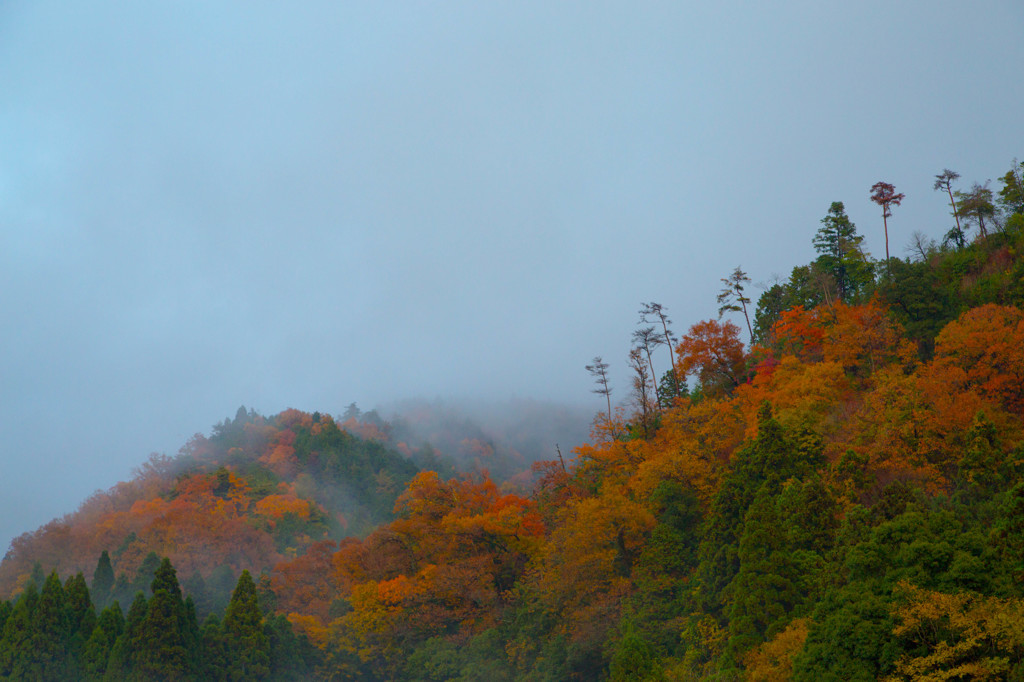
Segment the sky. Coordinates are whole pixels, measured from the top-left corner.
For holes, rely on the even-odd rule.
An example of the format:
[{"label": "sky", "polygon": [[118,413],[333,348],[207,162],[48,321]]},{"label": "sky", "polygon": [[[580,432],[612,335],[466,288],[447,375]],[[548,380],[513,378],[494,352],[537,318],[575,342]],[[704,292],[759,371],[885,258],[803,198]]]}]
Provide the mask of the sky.
[{"label": "sky", "polygon": [[759,284],[814,259],[812,239],[832,201],[843,201],[873,256],[884,257],[880,209],[868,200],[870,186],[883,179],[907,195],[890,220],[890,250],[900,257],[915,230],[938,238],[952,225],[946,198],[932,189],[935,174],[949,167],[961,173],[960,187],[1001,177],[1024,151],[1021,122],[1024,2],[897,2],[443,2],[149,2],[4,0],[0,13],[0,554],[12,537],[74,510],[88,495],[124,479],[154,451],[170,454],[244,405],[270,415],[288,407],[338,414],[353,400],[365,409],[408,398],[529,399],[603,408],[584,367],[598,354],[611,364],[613,399],[627,396],[626,359],[641,302],[666,305],[678,333],[716,314],[720,280],[740,265]]}]

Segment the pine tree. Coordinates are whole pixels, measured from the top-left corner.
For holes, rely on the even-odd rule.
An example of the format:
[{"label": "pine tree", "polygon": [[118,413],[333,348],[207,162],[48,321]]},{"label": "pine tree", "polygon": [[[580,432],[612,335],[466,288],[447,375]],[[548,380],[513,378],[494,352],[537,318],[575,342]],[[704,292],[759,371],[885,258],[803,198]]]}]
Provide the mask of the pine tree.
[{"label": "pine tree", "polygon": [[69,650],[72,661],[72,674],[77,677],[77,665],[81,658],[85,644],[91,635],[96,625],[97,618],[83,574],[80,572],[67,580],[64,587],[67,601],[69,617]]},{"label": "pine tree", "polygon": [[[31,662],[21,671],[25,679],[54,680],[69,679],[68,665],[71,628],[71,617],[66,595],[58,575],[55,570],[47,577],[40,595],[39,603],[32,618],[32,636],[30,641],[28,655]],[[13,674],[16,679],[19,672],[16,669]]]},{"label": "pine tree", "polygon": [[144,679],[177,680],[192,679],[194,654],[187,645],[188,640],[187,613],[175,570],[168,559],[164,558],[155,573],[152,584],[152,596],[149,601],[146,616],[139,627],[138,646],[134,652],[136,664],[136,673]]},{"label": "pine tree", "polygon": [[278,680],[300,681],[308,679],[308,670],[312,667],[316,651],[308,642],[295,634],[290,623],[284,615],[279,614],[266,617],[264,629],[269,644],[271,679]]},{"label": "pine tree", "polygon": [[143,593],[138,592],[129,608],[124,625],[123,630],[114,643],[108,661],[104,678],[108,680],[131,680],[138,679],[135,674],[137,654],[141,647],[140,635],[142,626],[147,616],[148,603]]},{"label": "pine tree", "polygon": [[720,320],[725,312],[743,312],[747,324],[751,343],[754,336],[747,307],[751,303],[751,299],[744,295],[745,285],[750,283],[750,278],[738,265],[728,278],[721,278],[724,287],[717,297],[717,301],[720,307],[718,311]]},{"label": "pine tree", "polygon": [[216,614],[211,614],[204,622],[200,631],[200,645],[199,678],[207,682],[222,682],[228,679],[231,662],[227,654],[222,626],[220,620]]},{"label": "pine tree", "polygon": [[125,620],[119,604],[115,602],[100,613],[96,625],[83,648],[80,664],[84,679],[97,682],[103,679],[115,643],[125,630]]},{"label": "pine tree", "polygon": [[114,586],[115,578],[108,552],[104,550],[98,560],[96,568],[94,572],[91,590],[91,594],[94,604],[101,608],[106,606],[111,598],[111,592]]},{"label": "pine tree", "polygon": [[160,558],[156,553],[151,551],[143,560],[138,569],[134,578],[129,585],[128,590],[128,595],[133,595],[140,591],[146,594],[150,592],[151,585],[157,570],[161,564]]},{"label": "pine tree", "polygon": [[257,680],[266,678],[270,673],[269,642],[263,630],[262,614],[259,608],[255,585],[248,571],[244,571],[239,579],[224,617],[223,628],[225,645],[230,661],[229,680]]},{"label": "pine tree", "polygon": [[33,632],[33,622],[40,598],[35,580],[30,580],[25,589],[16,601],[11,612],[4,625],[3,635],[0,639],[0,679],[9,680],[25,678],[15,675],[15,670],[22,671],[26,666],[24,660],[29,654]]},{"label": "pine tree", "polygon": [[872,267],[864,255],[861,248],[863,237],[858,234],[855,226],[845,213],[845,208],[843,202],[833,202],[827,214],[821,221],[822,226],[818,231],[813,241],[814,246],[819,255],[815,263],[821,271],[828,274],[834,280],[838,296],[841,300],[849,302],[866,289],[873,279]]}]

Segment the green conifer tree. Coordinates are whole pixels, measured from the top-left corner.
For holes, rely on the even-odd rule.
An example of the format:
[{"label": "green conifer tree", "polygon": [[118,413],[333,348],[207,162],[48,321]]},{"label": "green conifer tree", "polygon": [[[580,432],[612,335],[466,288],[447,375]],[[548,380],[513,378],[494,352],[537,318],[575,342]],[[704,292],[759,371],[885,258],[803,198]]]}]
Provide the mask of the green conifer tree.
[{"label": "green conifer tree", "polygon": [[822,226],[812,241],[819,255],[814,264],[822,271],[828,274],[834,281],[838,298],[848,302],[855,299],[864,292],[873,279],[873,267],[862,251],[863,237],[858,234],[854,224],[848,217],[842,202],[833,202],[827,214],[821,221]]},{"label": "green conifer tree", "polygon": [[157,570],[161,564],[160,558],[156,553],[151,551],[143,560],[138,569],[134,578],[129,585],[129,594],[133,595],[140,591],[147,595],[150,591],[151,585]]},{"label": "green conifer tree", "polygon": [[264,628],[269,644],[271,674],[270,678],[274,680],[297,682],[308,679],[308,673],[318,652],[308,641],[295,634],[290,623],[283,614],[267,615]]},{"label": "green conifer tree", "polygon": [[35,581],[30,580],[22,594],[18,598],[13,606],[11,613],[4,624],[3,635],[0,639],[0,679],[8,680],[19,679],[15,677],[14,671],[24,669],[25,665],[22,660],[28,655],[33,633],[33,621],[39,601],[39,593]]},{"label": "green conifer tree", "polygon": [[[55,570],[45,580],[38,604],[32,619],[32,634],[26,659],[26,666],[20,670],[22,679],[53,680],[68,679],[71,674],[68,666],[71,629],[71,617],[66,595],[58,575]],[[11,675],[15,679],[19,679],[19,670],[14,670]]]},{"label": "green conifer tree", "polygon": [[111,681],[130,680],[138,679],[135,673],[136,667],[136,654],[142,645],[140,637],[142,625],[147,615],[148,603],[143,593],[138,591],[129,608],[122,633],[117,638],[112,648],[103,680]]},{"label": "green conifer tree", "polygon": [[36,585],[37,591],[41,591],[43,585],[46,579],[46,575],[39,560],[33,563],[29,580]]},{"label": "green conifer tree", "polygon": [[255,584],[248,571],[243,570],[226,611],[223,623],[224,640],[231,666],[228,679],[233,681],[266,679],[270,672],[270,649],[268,639],[263,629],[263,615],[259,608]]},{"label": "green conifer tree", "polygon": [[199,676],[202,680],[212,682],[222,682],[227,680],[231,664],[226,650],[222,625],[216,614],[211,614],[204,622],[200,632],[200,646],[201,654],[199,664]]},{"label": "green conifer tree", "polygon": [[100,608],[107,606],[112,598],[112,589],[114,588],[115,578],[110,558],[107,550],[104,550],[98,560],[96,568],[93,575],[92,586],[90,591],[92,599],[95,605]]},{"label": "green conifer tree", "polygon": [[97,620],[95,611],[84,576],[80,572],[67,580],[64,587],[67,601],[69,617],[69,652],[71,659],[71,672],[74,677],[79,677],[78,667],[85,644],[94,630]]},{"label": "green conifer tree", "polygon": [[115,643],[125,630],[125,620],[119,604],[115,602],[100,613],[97,622],[82,651],[80,667],[84,679],[90,682],[98,682],[103,679]]},{"label": "green conifer tree", "polygon": [[149,601],[145,618],[140,625],[138,636],[138,645],[134,650],[136,673],[144,679],[177,680],[192,679],[194,671],[193,666],[194,652],[189,650],[188,644],[187,612],[173,566],[168,559],[164,558],[155,573],[152,584],[152,596]]}]

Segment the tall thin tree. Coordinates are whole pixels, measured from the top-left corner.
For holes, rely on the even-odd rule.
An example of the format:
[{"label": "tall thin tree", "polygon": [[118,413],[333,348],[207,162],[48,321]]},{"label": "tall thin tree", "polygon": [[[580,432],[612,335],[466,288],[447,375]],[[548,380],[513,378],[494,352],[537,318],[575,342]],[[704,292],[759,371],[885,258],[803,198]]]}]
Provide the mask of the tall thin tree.
[{"label": "tall thin tree", "polygon": [[634,347],[642,350],[647,359],[652,383],[656,384],[656,376],[652,358],[652,349],[664,342],[663,338],[655,332],[654,326],[647,326],[634,331],[633,336]]},{"label": "tall thin tree", "polygon": [[887,218],[892,216],[891,206],[895,205],[899,206],[905,197],[903,193],[895,193],[894,185],[880,181],[871,186],[871,193],[870,197],[872,201],[882,206],[883,212],[883,221],[885,236],[886,258],[887,273],[889,273],[889,244],[887,226]]},{"label": "tall thin tree", "polygon": [[750,279],[740,266],[737,266],[732,274],[727,278],[721,278],[722,282],[725,286],[716,298],[719,306],[719,320],[725,312],[743,312],[747,324],[751,342],[753,341],[753,334],[747,307],[752,300],[744,295],[744,284],[750,284]]},{"label": "tall thin tree", "polygon": [[645,324],[652,322],[659,322],[663,329],[663,334],[664,342],[668,347],[670,355],[670,360],[671,368],[674,370],[677,364],[676,354],[674,348],[676,344],[676,340],[671,333],[669,326],[672,322],[667,316],[666,310],[661,304],[654,302],[643,303],[640,312],[640,323]]},{"label": "tall thin tree", "polygon": [[947,191],[951,204],[956,224],[956,233],[948,236],[952,236],[955,240],[958,235],[962,239],[963,234],[956,202],[951,187],[952,182],[959,178],[961,174],[949,169],[944,169],[942,173],[935,176],[936,180],[932,188],[936,191],[943,189]]},{"label": "tall thin tree", "polygon": [[636,402],[639,413],[640,423],[645,441],[650,435],[650,427],[655,408],[655,400],[649,388],[652,377],[648,376],[648,367],[644,361],[642,348],[636,347],[629,352],[629,365],[634,374],[632,381],[632,394]]},{"label": "tall thin tree", "polygon": [[593,393],[606,396],[607,404],[607,420],[611,423],[612,414],[610,400],[611,389],[607,373],[609,367],[608,363],[603,362],[602,356],[595,356],[593,360],[593,364],[586,365],[586,370],[593,376],[598,388],[592,390]]}]

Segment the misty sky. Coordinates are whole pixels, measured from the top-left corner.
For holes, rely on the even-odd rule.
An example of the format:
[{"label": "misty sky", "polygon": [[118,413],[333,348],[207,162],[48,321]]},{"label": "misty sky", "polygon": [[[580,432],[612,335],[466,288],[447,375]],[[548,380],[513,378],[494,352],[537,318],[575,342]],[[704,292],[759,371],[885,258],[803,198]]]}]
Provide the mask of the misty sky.
[{"label": "misty sky", "polygon": [[633,2],[142,2],[6,0],[0,3],[0,441],[0,543],[74,509],[89,494],[123,479],[154,450],[173,455],[192,433],[205,432],[244,403],[267,415],[288,407],[339,414],[353,400],[364,408],[407,397],[528,398],[602,406],[583,367],[598,353],[612,364],[617,398],[626,396],[625,360],[641,301],[667,305],[678,331],[715,314],[719,280],[739,264],[759,283],[813,259],[811,240],[832,201],[842,200],[875,257],[885,256],[879,209],[867,199],[871,184],[884,179],[908,196],[890,222],[892,252],[900,256],[915,229],[937,237],[952,226],[944,196],[932,191],[933,176],[947,166],[962,173],[961,188],[1005,174],[1014,156],[1023,157],[1024,2]]}]

